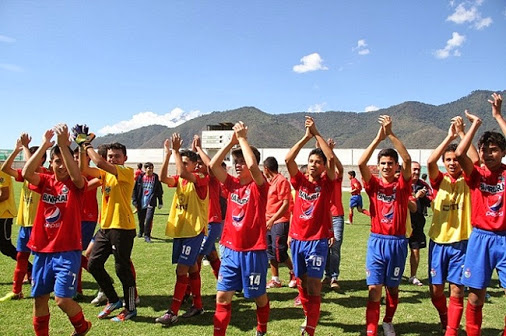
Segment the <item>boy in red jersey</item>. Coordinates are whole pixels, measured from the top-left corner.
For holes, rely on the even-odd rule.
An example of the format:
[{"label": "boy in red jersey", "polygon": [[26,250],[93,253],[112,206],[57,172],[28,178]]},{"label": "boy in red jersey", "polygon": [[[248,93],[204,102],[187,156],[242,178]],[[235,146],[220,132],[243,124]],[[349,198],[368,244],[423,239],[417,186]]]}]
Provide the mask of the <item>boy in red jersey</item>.
[{"label": "boy in red jersey", "polygon": [[353,171],[348,171],[348,177],[350,180],[351,189],[350,191],[351,195],[349,203],[349,211],[348,224],[353,224],[354,208],[357,208],[357,211],[365,215],[370,216],[369,210],[363,209],[363,202],[361,194],[362,186],[358,179],[356,177],[356,172],[352,170]]},{"label": "boy in red jersey", "polygon": [[[164,144],[165,154],[160,173],[160,181],[176,189],[171,206],[166,228],[166,235],[173,238],[172,264],[177,264],[176,271],[176,281],[172,301],[169,309],[161,316],[156,318],[155,322],[168,326],[172,325],[178,321],[178,312],[189,284],[193,297],[193,306],[181,317],[188,318],[204,313],[201,294],[201,279],[197,259],[204,236],[207,232],[209,192],[209,177],[195,171],[197,164],[197,154],[189,149],[180,151],[182,140],[179,134],[173,133],[170,142],[167,138]],[[169,176],[168,169],[171,153],[174,155],[177,175]]]},{"label": "boy in red jersey", "polygon": [[[481,336],[482,310],[485,301],[486,289],[490,283],[493,270],[496,269],[502,287],[506,289],[506,219],[505,214],[506,210],[505,193],[506,165],[502,164],[502,159],[506,154],[506,141],[503,135],[496,132],[486,131],[480,138],[477,146],[480,159],[485,165],[481,167],[474,165],[466,153],[481,123],[480,119],[466,111],[466,115],[472,124],[470,129],[456,150],[457,158],[464,172],[465,179],[471,193],[471,222],[474,227],[469,239],[463,272],[463,285],[469,287],[468,303],[466,309],[466,331],[468,336]],[[502,100],[500,95],[496,94],[491,102],[493,115],[503,130],[504,121],[501,116],[501,108]],[[502,334],[506,336],[506,326]]]},{"label": "boy in red jersey", "polygon": [[[268,264],[266,249],[266,225],[265,214],[268,190],[269,186],[258,165],[260,158],[260,154],[256,148],[250,146],[247,139],[247,126],[241,121],[233,126],[234,133],[228,144],[220,150],[211,161],[210,166],[217,179],[223,183],[223,187],[228,193],[228,199],[227,212],[221,242],[223,246],[223,252],[217,286],[216,307],[214,318],[214,336],[225,335],[231,316],[231,302],[235,291],[244,289],[244,297],[255,299],[257,322],[256,336],[266,335],[270,309],[268,297],[266,293],[266,276]],[[221,164],[227,154],[238,143],[240,147],[232,151],[235,169],[238,176],[234,177],[226,173]]]},{"label": "boy in red jersey", "polygon": [[[381,115],[378,120],[381,125],[377,135],[361,156],[358,163],[367,193],[370,199],[371,229],[367,250],[366,265],[366,279],[369,293],[366,314],[366,327],[368,336],[372,335],[376,336],[380,312],[380,303],[383,285],[386,287],[386,313],[382,323],[385,336],[395,336],[392,320],[398,304],[398,289],[404,269],[407,255],[406,225],[409,198],[411,194],[411,158],[402,142],[393,134],[391,116]],[[375,149],[385,138],[389,138],[396,150],[390,148],[381,150],[378,155],[378,169],[380,173],[380,177],[373,176],[367,164]],[[402,158],[403,162],[399,177],[394,177],[398,166],[398,155]]]},{"label": "boy in red jersey", "polygon": [[[300,298],[306,318],[304,323],[301,327],[303,335],[314,335],[320,314],[321,294],[321,281],[325,268],[329,245],[332,245],[333,238],[332,221],[330,208],[332,195],[334,191],[336,177],[335,158],[332,150],[317,130],[313,118],[305,116],[305,135],[290,150],[285,160],[291,178],[291,182],[296,192],[292,220],[289,233],[291,240],[290,245],[294,267],[294,272],[297,279]],[[305,144],[314,136],[320,148],[315,148],[310,152],[308,160],[308,176],[300,172],[295,161],[298,154]]]},{"label": "boy in red jersey", "polygon": [[[32,295],[35,299],[33,324],[36,335],[49,335],[49,305],[50,293],[54,291],[56,304],[66,313],[75,329],[72,335],[85,335],[91,327],[91,322],[85,320],[81,307],[72,298],[76,291],[75,280],[80,267],[80,257],[82,248],[81,239],[81,205],[86,187],[86,181],[81,174],[77,163],[73,161],[70,145],[69,134],[67,126],[63,124],[55,125],[55,131],[49,130],[45,132],[41,146],[28,161],[23,169],[22,174],[34,190],[41,194],[37,213],[28,245],[35,255],[32,276]],[[51,149],[50,162],[54,174],[52,175],[37,172],[42,158],[45,153],[53,144],[51,140],[56,131],[58,144]]]}]

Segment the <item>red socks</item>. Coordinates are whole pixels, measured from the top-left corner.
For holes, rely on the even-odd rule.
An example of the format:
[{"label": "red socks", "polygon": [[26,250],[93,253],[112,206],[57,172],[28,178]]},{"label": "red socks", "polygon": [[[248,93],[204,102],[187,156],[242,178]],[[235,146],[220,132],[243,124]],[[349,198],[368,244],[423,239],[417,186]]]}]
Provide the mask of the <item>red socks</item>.
[{"label": "red socks", "polygon": [[220,266],[221,266],[221,262],[219,258],[214,259],[216,260],[210,261],[211,268],[212,266],[213,273],[216,279],[218,278]]},{"label": "red socks", "polygon": [[362,212],[365,216],[366,215],[370,217],[371,216],[369,211],[365,209],[364,208]]},{"label": "red socks", "polygon": [[483,305],[477,306],[472,305],[468,301],[466,308],[466,331],[468,336],[481,336],[482,315],[482,311]]},{"label": "red socks", "polygon": [[226,336],[226,330],[230,321],[231,317],[231,304],[224,304],[216,303],[216,309],[213,321],[214,321],[214,336]]},{"label": "red socks", "polygon": [[353,214],[351,211],[349,214],[348,220],[349,219],[350,224],[354,223],[353,222]]},{"label": "red socks", "polygon": [[266,305],[262,307],[257,307],[256,311],[257,319],[257,331],[259,331],[265,333],[267,332],[267,325],[269,318],[270,309],[270,305],[269,300]]},{"label": "red socks", "polygon": [[306,331],[310,336],[314,335],[316,327],[318,323],[320,315],[321,296],[309,295],[308,294],[307,313],[307,318]]},{"label": "red socks", "polygon": [[457,336],[460,325],[460,323],[463,313],[463,303],[464,299],[456,297],[450,297],[449,301],[448,312],[448,322],[447,327],[446,336]]},{"label": "red socks", "polygon": [[197,272],[191,273],[189,275],[189,283],[193,297],[193,306],[198,309],[202,309],[201,285],[201,278],[200,273],[198,270]]},{"label": "red socks", "polygon": [[[438,297],[432,297],[431,299],[432,303],[438,312],[438,313],[440,317],[441,324],[443,328],[446,328],[448,319],[448,311],[446,303],[446,297],[444,294]],[[450,300],[450,305],[451,303],[451,298]]]},{"label": "red socks", "polygon": [[366,324],[367,336],[371,335],[376,336],[377,334],[378,325],[380,313],[380,302],[376,302],[368,301],[366,311]]},{"label": "red socks", "polygon": [[394,295],[392,295],[387,289],[386,294],[386,307],[385,316],[383,320],[383,322],[387,322],[388,323],[392,322],[394,315],[398,305],[399,299],[398,293]]},{"label": "red socks", "polygon": [[174,293],[171,306],[170,309],[173,313],[177,315],[179,310],[189,282],[189,278],[188,275],[180,275],[182,276],[177,276],[177,280],[175,286]]},{"label": "red socks", "polygon": [[35,333],[36,336],[48,336],[49,334],[49,322],[50,316],[48,313],[48,315],[36,317],[38,316],[33,316],[33,325]]},{"label": "red socks", "polygon": [[82,310],[74,316],[69,318],[70,321],[74,327],[76,332],[79,333],[83,333],[87,330],[88,326],[88,324],[84,317]]},{"label": "red socks", "polygon": [[21,292],[22,290],[22,286],[24,278],[27,272],[28,266],[28,262],[30,254],[30,252],[17,252],[16,259],[16,267],[14,271],[13,282],[13,289],[12,291],[17,294]]}]

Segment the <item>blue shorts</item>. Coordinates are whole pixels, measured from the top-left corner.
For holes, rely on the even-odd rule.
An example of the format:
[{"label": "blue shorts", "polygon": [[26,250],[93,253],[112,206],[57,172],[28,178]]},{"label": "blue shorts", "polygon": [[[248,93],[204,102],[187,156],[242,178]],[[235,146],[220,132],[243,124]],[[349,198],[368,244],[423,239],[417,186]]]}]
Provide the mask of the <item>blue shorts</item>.
[{"label": "blue shorts", "polygon": [[401,281],[405,266],[408,248],[408,240],[403,236],[394,236],[371,233],[368,242],[366,261],[366,281],[367,285],[378,285],[382,284],[388,287],[398,287]]},{"label": "blue shorts", "polygon": [[302,241],[292,238],[290,248],[291,246],[293,265],[293,269],[295,276],[299,278],[305,274],[309,277],[321,279],[323,276],[325,269],[326,261],[328,253],[328,239],[324,239],[307,241]]},{"label": "blue shorts", "polygon": [[498,276],[502,287],[506,289],[506,231],[496,232],[488,231],[476,228],[473,228],[469,240],[464,264],[463,277],[462,283],[468,287],[478,289],[484,289],[489,286],[494,268],[497,270]]},{"label": "blue shorts", "polygon": [[173,243],[172,264],[181,264],[191,266],[195,264],[202,244],[202,241],[204,237],[204,233],[203,232],[198,235],[194,237],[184,238],[174,238]]},{"label": "blue shorts", "polygon": [[94,235],[97,222],[86,221],[82,221],[81,223],[82,243],[83,250],[85,251],[90,243]]},{"label": "blue shorts", "polygon": [[244,296],[247,298],[256,298],[261,296],[266,293],[266,280],[268,264],[267,254],[265,250],[259,251],[245,251],[239,252],[225,247],[221,259],[221,264],[218,277],[217,286],[217,291],[223,291],[223,292],[244,290]]},{"label": "blue shorts", "polygon": [[221,235],[223,228],[223,223],[219,222],[213,222],[208,224],[208,235],[204,237],[199,254],[202,255],[209,255],[211,252],[216,250],[215,244],[217,240],[221,237]]},{"label": "blue shorts", "polygon": [[32,297],[37,297],[49,294],[54,291],[55,296],[62,298],[72,298],[76,292],[76,280],[81,264],[81,251],[69,251],[67,252],[45,253],[40,253],[34,252],[33,268],[32,273],[32,289],[31,293]]},{"label": "blue shorts", "polygon": [[357,207],[362,208],[363,206],[362,196],[360,195],[353,195],[350,197],[349,206],[350,208],[354,208]]},{"label": "blue shorts", "polygon": [[27,246],[27,244],[29,240],[32,229],[32,227],[25,227],[21,226],[19,230],[19,232],[17,242],[17,246],[16,250],[19,252],[31,252],[31,251]]},{"label": "blue shorts", "polygon": [[442,285],[447,281],[456,285],[462,285],[462,274],[468,241],[466,240],[449,244],[440,244],[430,240],[429,245],[429,278],[429,282],[434,285]]}]

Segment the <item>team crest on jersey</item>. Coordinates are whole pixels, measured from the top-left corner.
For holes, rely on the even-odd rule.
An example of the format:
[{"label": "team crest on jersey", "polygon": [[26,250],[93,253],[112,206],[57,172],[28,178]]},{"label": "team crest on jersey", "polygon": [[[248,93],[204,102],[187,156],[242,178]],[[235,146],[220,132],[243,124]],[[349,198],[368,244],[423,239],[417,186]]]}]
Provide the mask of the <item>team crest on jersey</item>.
[{"label": "team crest on jersey", "polygon": [[104,193],[107,195],[109,195],[110,191],[111,193],[111,188],[110,186],[106,186],[104,189]]},{"label": "team crest on jersey", "polygon": [[68,187],[67,186],[63,186],[61,190],[61,191],[63,194],[67,194],[69,191]]},{"label": "team crest on jersey", "polygon": [[489,195],[487,198],[487,204],[489,211],[487,211],[486,216],[499,217],[503,215],[503,210],[502,212],[503,204],[503,198],[501,194],[497,194],[493,195]]},{"label": "team crest on jersey", "polygon": [[232,214],[232,220],[233,220],[232,224],[236,227],[238,227],[242,226],[243,223],[242,222],[245,216],[245,213],[244,208],[241,207],[234,210]]},{"label": "team crest on jersey", "polygon": [[306,220],[312,218],[313,216],[314,207],[314,203],[310,202],[302,201],[301,204],[301,213],[299,217]]},{"label": "team crest on jersey", "polygon": [[60,224],[61,213],[58,207],[54,206],[51,206],[44,210],[45,223],[44,227],[49,228],[57,228],[61,225]]},{"label": "team crest on jersey", "polygon": [[464,277],[466,278],[470,278],[472,274],[471,273],[470,269],[468,267],[464,272]]},{"label": "team crest on jersey", "polygon": [[383,218],[382,217],[382,222],[389,222],[393,220],[394,210],[394,208],[393,203],[384,203],[382,210],[382,214]]},{"label": "team crest on jersey", "polygon": [[0,183],[4,183],[5,181],[6,180],[2,177],[0,177]]}]

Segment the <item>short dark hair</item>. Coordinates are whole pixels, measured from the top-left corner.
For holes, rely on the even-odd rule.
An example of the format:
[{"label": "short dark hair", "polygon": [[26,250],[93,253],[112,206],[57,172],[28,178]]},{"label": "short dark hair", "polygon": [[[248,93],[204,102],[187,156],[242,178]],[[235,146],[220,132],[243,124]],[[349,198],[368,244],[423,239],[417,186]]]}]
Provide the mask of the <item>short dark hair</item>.
[{"label": "short dark hair", "polygon": [[107,144],[100,144],[97,148],[97,152],[102,158],[106,159],[107,155],[108,146],[110,146]]},{"label": "short dark hair", "polygon": [[313,149],[312,149],[308,156],[308,158],[314,155],[320,156],[323,161],[324,165],[325,164],[327,163],[327,159],[322,149],[320,148],[315,148]]},{"label": "short dark hair", "polygon": [[264,167],[265,167],[271,171],[277,173],[278,171],[279,166],[277,161],[274,157],[270,156],[271,157],[267,157],[263,162]]},{"label": "short dark hair", "polygon": [[[138,163],[137,166],[138,169],[142,169],[143,168],[143,164],[142,163]],[[146,165],[145,163],[144,168]]]},{"label": "short dark hair", "polygon": [[[56,145],[52,147],[50,151],[50,157],[51,161],[53,159],[55,155],[61,155],[61,148],[57,145]],[[72,153],[72,151],[70,147],[67,147],[70,152]]]},{"label": "short dark hair", "polygon": [[356,176],[356,172],[352,170],[347,172],[349,173],[348,174],[352,176],[354,179]]},{"label": "short dark hair", "polygon": [[181,158],[182,157],[188,157],[189,160],[193,162],[197,162],[198,157],[197,153],[194,152],[188,149],[184,149],[180,151]]},{"label": "short dark hair", "polygon": [[395,163],[398,163],[398,154],[396,150],[392,148],[387,148],[380,150],[380,151],[377,156],[377,161],[379,162],[382,157],[391,157],[394,159]]},{"label": "short dark hair", "polygon": [[121,150],[125,156],[127,155],[127,151],[126,146],[120,143],[116,142],[107,145],[107,150]]},{"label": "short dark hair", "polygon": [[[29,147],[29,152],[33,155],[39,148],[39,146],[33,146]],[[42,165],[44,164],[47,158],[47,154],[45,151],[42,157],[43,160]]]},{"label": "short dark hair", "polygon": [[144,164],[144,168],[150,168],[154,167],[153,163],[149,162],[147,162]]},{"label": "short dark hair", "polygon": [[444,161],[446,153],[453,152],[455,152],[457,148],[458,145],[456,143],[452,143],[445,147],[445,148],[441,156],[441,160]]},{"label": "short dark hair", "polygon": [[[232,150],[231,155],[235,158],[244,158],[244,156],[241,148],[240,147]],[[256,160],[256,163],[259,164],[260,160],[260,153],[256,147],[252,146],[250,146],[251,150],[252,150]]]},{"label": "short dark hair", "polygon": [[503,151],[505,150],[506,146],[506,140],[504,136],[500,133],[491,131],[487,131],[483,133],[478,142],[478,148],[479,150],[484,146],[492,144],[496,145]]}]

